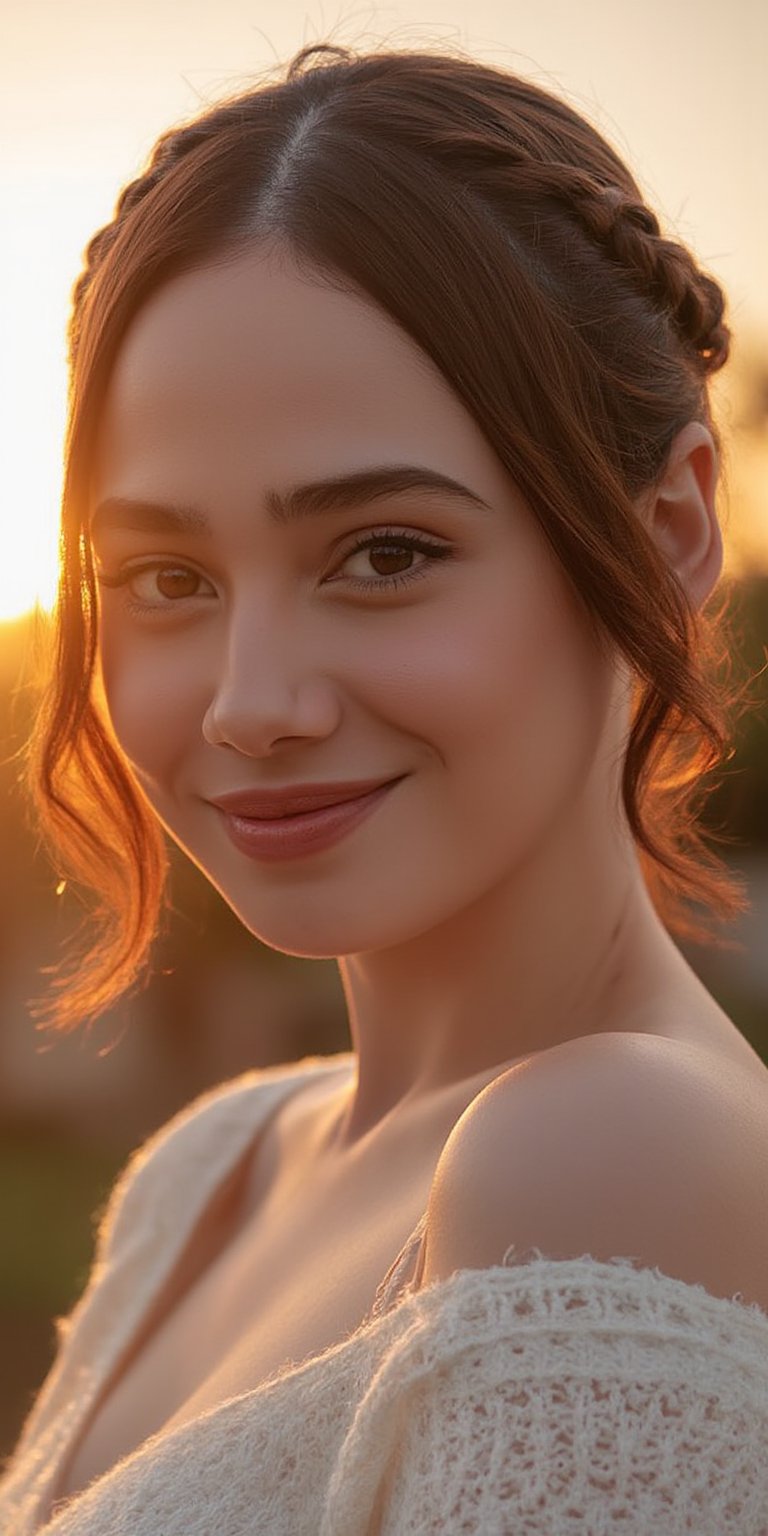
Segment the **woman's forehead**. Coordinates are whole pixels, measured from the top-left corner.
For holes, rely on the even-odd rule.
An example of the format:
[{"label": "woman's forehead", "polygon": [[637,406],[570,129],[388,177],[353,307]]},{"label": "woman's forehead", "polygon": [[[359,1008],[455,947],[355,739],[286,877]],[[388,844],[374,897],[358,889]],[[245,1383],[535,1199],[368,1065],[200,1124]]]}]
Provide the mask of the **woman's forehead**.
[{"label": "woman's forehead", "polygon": [[329,474],[352,458],[361,465],[385,460],[423,463],[466,482],[468,474],[478,477],[477,494],[491,500],[509,488],[501,466],[478,425],[431,359],[377,304],[309,279],[292,267],[251,253],[238,260],[185,273],[156,292],[131,322],[113,368],[100,417],[94,468],[96,479],[134,477],[139,463],[145,475],[153,464],[162,477],[183,459],[197,475],[199,458],[247,456],[254,465],[289,457],[274,470],[286,484],[305,472]]},{"label": "woman's forehead", "polygon": [[380,394],[396,380],[401,389],[451,396],[450,390],[431,360],[388,314],[366,296],[340,291],[284,262],[249,252],[237,259],[187,272],[159,288],[136,314],[121,345],[113,373],[114,385],[122,400],[135,388],[174,391],[235,385],[265,392],[285,387],[364,388]]}]

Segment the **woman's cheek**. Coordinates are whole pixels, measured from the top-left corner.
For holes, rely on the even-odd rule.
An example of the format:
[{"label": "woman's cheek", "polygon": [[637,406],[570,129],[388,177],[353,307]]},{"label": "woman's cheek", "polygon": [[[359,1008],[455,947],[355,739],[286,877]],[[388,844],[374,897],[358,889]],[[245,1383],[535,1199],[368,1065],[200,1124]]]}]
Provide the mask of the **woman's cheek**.
[{"label": "woman's cheek", "polygon": [[123,636],[106,623],[102,628],[101,669],[103,693],[109,720],[118,743],[130,762],[139,773],[162,781],[175,771],[178,763],[200,733],[200,690],[191,661],[172,646],[132,641],[129,649]]}]

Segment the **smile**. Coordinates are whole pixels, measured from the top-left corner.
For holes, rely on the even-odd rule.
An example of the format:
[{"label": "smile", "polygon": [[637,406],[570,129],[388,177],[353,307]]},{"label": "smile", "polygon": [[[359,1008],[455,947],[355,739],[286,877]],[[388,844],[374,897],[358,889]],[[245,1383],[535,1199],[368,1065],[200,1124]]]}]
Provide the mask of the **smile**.
[{"label": "smile", "polygon": [[236,848],[250,857],[265,862],[276,862],[321,852],[334,845],[369,816],[401,780],[397,778],[358,797],[313,810],[269,819],[257,819],[217,808],[228,835]]}]

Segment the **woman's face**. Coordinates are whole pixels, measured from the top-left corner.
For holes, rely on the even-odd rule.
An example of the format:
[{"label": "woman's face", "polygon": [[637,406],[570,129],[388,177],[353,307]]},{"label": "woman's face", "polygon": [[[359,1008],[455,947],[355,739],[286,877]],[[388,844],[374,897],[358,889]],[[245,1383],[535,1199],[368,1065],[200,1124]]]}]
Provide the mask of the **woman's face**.
[{"label": "woman's face", "polygon": [[[130,767],[163,824],[253,933],[278,950],[317,957],[393,946],[432,929],[505,881],[566,819],[596,813],[606,825],[607,754],[619,741],[619,675],[600,660],[582,614],[537,524],[476,423],[426,355],[373,302],[324,287],[284,260],[256,252],[174,279],[139,311],[120,350],[105,402],[92,487],[92,537],[100,575],[100,663],[109,717]],[[400,779],[366,818],[330,847],[275,862],[243,852],[212,799],[228,792],[334,781]],[[417,487],[369,500],[354,494],[296,517],[274,516],[271,503],[302,485],[411,465],[466,487],[466,497]],[[160,518],[146,507],[183,509],[187,519]]]}]

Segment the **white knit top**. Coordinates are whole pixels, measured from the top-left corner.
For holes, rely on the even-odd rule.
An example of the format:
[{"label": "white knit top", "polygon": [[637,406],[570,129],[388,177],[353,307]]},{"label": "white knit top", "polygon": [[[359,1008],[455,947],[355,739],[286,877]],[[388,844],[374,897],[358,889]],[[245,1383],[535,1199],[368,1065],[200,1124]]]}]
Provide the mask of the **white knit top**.
[{"label": "white knit top", "polygon": [[768,1314],[739,1298],[726,1299],[620,1257],[605,1264],[588,1255],[560,1261],[508,1249],[497,1267],[460,1271],[419,1291],[408,1276],[424,1225],[420,1222],[381,1286],[365,1323],[336,1345],[164,1435],[162,1430],[51,1512],[51,1490],[88,1412],[218,1188],[279,1102],[316,1072],[352,1070],[352,1052],[247,1073],[199,1097],[138,1149],[114,1186],[99,1231],[95,1261],[85,1291],[69,1317],[58,1321],[58,1354],[0,1479],[1,1536],[337,1536],[728,1536],[768,1536]]}]

